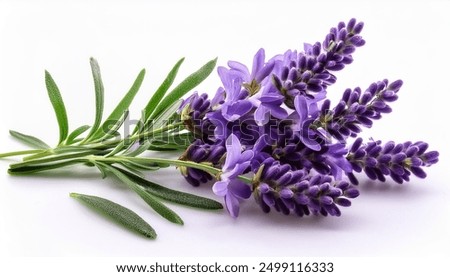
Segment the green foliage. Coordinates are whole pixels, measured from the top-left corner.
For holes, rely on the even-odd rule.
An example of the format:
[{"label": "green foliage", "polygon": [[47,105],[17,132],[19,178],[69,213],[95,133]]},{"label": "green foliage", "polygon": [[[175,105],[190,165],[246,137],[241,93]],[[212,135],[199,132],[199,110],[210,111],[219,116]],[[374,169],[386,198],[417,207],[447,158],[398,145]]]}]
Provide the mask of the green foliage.
[{"label": "green foliage", "polygon": [[[0,158],[22,155],[26,155],[21,162],[10,164],[8,173],[12,175],[30,175],[76,165],[95,167],[100,171],[102,177],[114,176],[132,190],[160,216],[175,224],[183,225],[184,223],[180,216],[163,202],[169,202],[205,210],[216,210],[224,208],[219,202],[206,198],[168,188],[145,179],[145,172],[158,170],[170,166],[191,166],[216,175],[220,171],[210,166],[174,159],[164,159],[148,157],[142,158],[137,156],[146,153],[148,149],[160,151],[175,150],[186,150],[194,138],[190,132],[184,129],[184,124],[177,112],[182,102],[181,98],[208,77],[213,70],[217,59],[212,60],[179,83],[175,88],[171,89],[184,58],[180,59],[173,67],[143,109],[141,122],[129,136],[123,137],[119,131],[128,116],[128,110],[139,90],[145,75],[144,68],[138,75],[131,87],[107,118],[103,119],[105,92],[99,66],[95,58],[90,58],[90,64],[94,84],[95,100],[95,116],[92,126],[84,125],[70,132],[66,109],[59,89],[51,75],[45,70],[45,82],[49,98],[55,113],[59,129],[59,143],[54,149],[38,138],[15,131],[10,131],[11,136],[34,149],[0,154]],[[133,231],[150,238],[157,238],[154,229],[133,211],[109,200],[95,196],[73,193],[69,195],[79,200],[94,210]]]},{"label": "green foliage", "polygon": [[130,230],[138,233],[149,238],[154,239],[158,236],[155,231],[149,224],[133,211],[116,203],[106,199],[95,196],[79,194],[77,193],[72,193],[69,195],[73,198],[77,199],[97,212],[108,217],[119,224]]}]

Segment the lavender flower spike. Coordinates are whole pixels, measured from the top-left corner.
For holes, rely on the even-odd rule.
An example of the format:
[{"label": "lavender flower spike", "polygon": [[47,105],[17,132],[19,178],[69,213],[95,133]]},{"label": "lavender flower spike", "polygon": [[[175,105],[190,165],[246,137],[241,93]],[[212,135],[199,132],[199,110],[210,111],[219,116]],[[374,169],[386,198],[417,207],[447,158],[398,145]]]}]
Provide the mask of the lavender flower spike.
[{"label": "lavender flower spike", "polygon": [[[358,138],[354,143],[347,158],[352,165],[354,171],[359,172],[364,171],[369,178],[373,180],[378,180],[382,182],[386,181],[385,176],[390,176],[395,182],[400,183],[410,180],[411,173],[420,178],[425,178],[426,174],[422,167],[428,167],[438,162],[439,153],[436,151],[425,152],[428,148],[428,144],[420,141],[415,143],[408,142],[397,144],[391,141],[382,146],[380,141],[372,141],[363,146],[362,139]],[[348,174],[348,175],[353,184],[359,183],[353,173]]]},{"label": "lavender flower spike", "polygon": [[[429,145],[424,142],[387,143],[383,145],[380,141],[371,141],[365,144],[357,137],[365,128],[369,128],[384,115],[392,111],[391,103],[398,99],[398,93],[403,83],[400,79],[390,83],[385,79],[371,84],[364,91],[360,88],[346,89],[338,103],[333,107],[327,98],[328,88],[338,80],[334,74],[353,62],[353,53],[366,42],[360,35],[364,25],[352,18],[348,23],[341,22],[329,31],[323,43],[304,44],[304,50],[290,50],[266,60],[264,48],[259,49],[253,59],[253,64],[251,68],[239,62],[229,60],[228,67],[219,67],[218,71],[222,84],[211,101],[204,95],[193,95],[182,108],[181,118],[187,129],[198,138],[181,158],[195,162],[207,164],[221,170],[216,177],[200,170],[180,167],[188,182],[196,186],[217,177],[213,189],[215,194],[224,197],[227,209],[233,218],[238,216],[240,200],[247,199],[252,194],[264,212],[275,210],[284,214],[336,216],[341,216],[340,207],[351,206],[350,200],[358,196],[356,173],[363,172],[371,179],[384,182],[389,175],[397,184],[409,181],[411,174],[421,178],[426,178],[425,168],[438,162],[439,155],[438,151],[427,151]],[[349,143],[349,138],[355,138],[353,145]]]},{"label": "lavender flower spike", "polygon": [[310,175],[307,171],[301,170],[291,170],[288,165],[282,165],[271,157],[261,162],[261,166],[256,174],[254,186],[254,196],[256,201],[261,207],[264,212],[268,213],[272,208],[286,215],[293,213],[300,217],[312,214],[325,216],[329,215],[334,216],[340,216],[341,212],[338,206],[347,207],[351,205],[350,199],[359,196],[358,190],[344,180],[338,181],[334,181],[331,176],[318,174],[314,175]]},{"label": "lavender flower spike", "polygon": [[[220,161],[225,153],[225,148],[222,141],[219,141],[213,144],[204,143],[201,139],[197,139],[191,144],[179,159],[185,161],[190,161],[198,163],[205,163],[215,167],[219,167]],[[192,168],[181,166],[179,168],[182,174],[188,182],[193,186],[198,186],[202,183],[205,183],[212,180],[212,176],[208,173],[199,169]]]},{"label": "lavender flower spike", "polygon": [[220,181],[216,182],[213,187],[213,191],[216,195],[224,197],[227,209],[231,216],[235,218],[239,215],[239,199],[248,199],[251,195],[251,190],[248,185],[238,179],[238,176],[247,171],[250,165],[250,161],[253,157],[253,152],[250,150],[243,151],[239,139],[233,134],[227,139],[226,146],[226,157],[220,177]]},{"label": "lavender flower spike", "polygon": [[377,120],[381,118],[383,114],[392,112],[392,110],[388,103],[396,101],[399,98],[397,94],[403,83],[400,79],[389,84],[388,80],[384,79],[383,81],[375,82],[370,85],[363,93],[359,87],[353,90],[349,89],[345,90],[341,100],[334,108],[330,110],[330,100],[325,100],[321,108],[320,114],[312,125],[314,129],[320,130],[328,135],[340,141],[344,141],[349,136],[356,137],[358,133],[362,131],[361,126],[369,128],[373,125],[373,120]]}]

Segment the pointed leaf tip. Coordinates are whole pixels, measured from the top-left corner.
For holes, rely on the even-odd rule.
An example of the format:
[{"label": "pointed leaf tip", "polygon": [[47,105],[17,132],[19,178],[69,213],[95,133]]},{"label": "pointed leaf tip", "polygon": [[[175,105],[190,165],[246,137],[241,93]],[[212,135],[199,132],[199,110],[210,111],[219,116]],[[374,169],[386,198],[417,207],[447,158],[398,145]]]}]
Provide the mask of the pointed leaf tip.
[{"label": "pointed leaf tip", "polygon": [[51,75],[46,69],[45,71],[45,80],[46,86],[48,93],[49,98],[54,109],[57,120],[59,127],[60,132],[59,145],[67,138],[68,134],[69,125],[65,106],[59,89]]},{"label": "pointed leaf tip", "polygon": [[144,220],[141,217],[131,210],[107,199],[101,198],[96,196],[86,195],[75,193],[70,193],[70,197],[77,199],[89,207],[93,209],[99,213],[109,218],[128,229],[128,230],[136,232],[146,237],[154,239],[157,237],[155,230]]},{"label": "pointed leaf tip", "polygon": [[164,80],[153,95],[144,110],[145,119],[143,120],[145,124],[144,129],[149,126],[149,121],[155,118],[153,115],[158,108],[158,106],[166,94],[168,90],[172,85],[177,75],[179,69],[184,61],[185,58],[183,57],[175,64]]},{"label": "pointed leaf tip", "polygon": [[41,140],[33,136],[28,135],[12,130],[9,131],[9,132],[11,136],[20,141],[36,149],[47,149],[51,148],[51,147]]},{"label": "pointed leaf tip", "polygon": [[201,83],[211,74],[215,67],[217,62],[217,56],[215,59],[211,60],[205,64],[199,69],[190,75],[185,79],[176,87],[169,93],[166,96],[159,104],[155,109],[150,119],[155,118],[169,106],[174,102],[182,97]]}]

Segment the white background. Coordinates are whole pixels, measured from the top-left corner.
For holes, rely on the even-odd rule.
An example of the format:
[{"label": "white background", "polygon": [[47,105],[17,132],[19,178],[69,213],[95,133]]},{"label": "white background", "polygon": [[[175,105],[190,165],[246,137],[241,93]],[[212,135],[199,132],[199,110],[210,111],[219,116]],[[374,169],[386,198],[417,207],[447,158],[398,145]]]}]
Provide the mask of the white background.
[{"label": "white background", "polygon": [[[450,6],[448,2],[378,2],[373,3],[301,1],[109,1],[66,3],[59,1],[0,1],[0,153],[24,148],[9,138],[8,130],[13,129],[38,136],[54,144],[58,137],[58,129],[44,86],[44,68],[51,72],[63,93],[72,129],[84,124],[92,124],[94,111],[93,87],[88,57],[97,57],[101,67],[106,91],[106,112],[110,111],[128,89],[141,68],[147,68],[147,77],[133,107],[132,116],[136,118],[152,93],[179,57],[187,57],[179,76],[185,76],[210,59],[218,56],[220,66],[230,59],[250,64],[254,53],[264,46],[269,57],[289,49],[301,48],[304,42],[322,41],[330,27],[354,17],[366,23],[363,34],[368,44],[354,54],[355,62],[337,75],[338,83],[328,90],[331,99],[337,99],[346,87],[365,86],[384,78],[405,80],[399,99],[393,106],[394,112],[386,116],[371,129],[364,132],[364,137],[402,142],[409,140],[425,140],[442,154],[440,163],[427,170],[429,177],[424,180],[413,179],[408,185],[366,182],[360,187],[361,195],[350,208],[344,208],[341,218],[307,218],[285,217],[277,213],[263,214],[252,200],[244,204],[239,219],[233,220],[224,212],[205,212],[171,205],[184,219],[186,224],[182,227],[167,222],[154,213],[135,195],[113,179],[102,180],[96,171],[83,168],[72,168],[29,177],[9,177],[6,171],[12,159],[0,161],[0,255],[11,256],[435,256],[448,255],[450,244],[450,212],[448,104],[446,96],[450,93],[448,85]],[[159,234],[157,241],[150,241],[130,233],[93,213],[68,196],[70,191],[103,196],[131,208],[152,224]],[[213,197],[209,187],[193,188],[187,185],[175,169],[167,169],[148,176],[170,187],[206,196]],[[199,87],[200,91],[214,92],[219,84],[216,73]]]}]

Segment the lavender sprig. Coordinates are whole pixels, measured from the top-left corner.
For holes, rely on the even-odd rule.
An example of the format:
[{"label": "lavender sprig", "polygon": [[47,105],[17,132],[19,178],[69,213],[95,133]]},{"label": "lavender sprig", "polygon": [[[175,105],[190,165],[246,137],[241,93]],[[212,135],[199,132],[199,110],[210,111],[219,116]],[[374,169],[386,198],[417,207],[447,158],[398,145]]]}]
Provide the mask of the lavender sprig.
[{"label": "lavender sprig", "polygon": [[[364,23],[351,19],[348,24],[340,23],[330,30],[323,43],[305,44],[303,51],[290,50],[265,61],[265,52],[260,49],[254,58],[252,71],[239,62],[228,62],[229,68],[219,67],[218,71],[222,84],[215,95],[213,108],[205,114],[203,121],[208,123],[215,131],[202,148],[224,143],[227,150],[212,166],[224,174],[217,175],[213,190],[218,196],[224,196],[228,211],[235,218],[239,213],[239,203],[248,197],[249,189],[242,179],[245,174],[254,174],[251,189],[258,204],[267,212],[272,208],[285,214],[294,212],[301,216],[311,214],[340,215],[339,205],[350,206],[349,198],[355,198],[359,193],[347,180],[357,185],[356,172],[364,171],[369,178],[384,181],[387,174],[397,182],[408,181],[411,173],[421,178],[425,177],[424,166],[430,166],[438,161],[437,151],[426,152],[424,143],[404,143],[389,149],[393,143],[388,143],[383,153],[379,142],[371,142],[362,146],[360,138],[349,148],[346,141],[351,137],[356,137],[365,127],[370,128],[375,120],[381,119],[382,115],[392,111],[390,104],[398,99],[397,94],[403,83],[400,79],[389,84],[387,79],[371,84],[364,92],[359,88],[345,90],[341,99],[335,107],[331,108],[331,101],[326,99],[328,87],[336,82],[336,77],[332,72],[341,70],[353,62],[353,52],[366,43],[360,35]],[[193,174],[185,174],[188,182],[196,184],[209,180],[211,176],[201,175],[201,169]],[[206,161],[193,157],[190,148],[182,158],[189,156],[191,161],[202,163]]]},{"label": "lavender sprig", "polygon": [[[397,144],[391,141],[387,142],[386,144],[382,145],[381,141],[371,141],[364,145],[362,139],[358,138],[352,146],[347,157],[355,172],[359,172],[363,171],[371,180],[378,180],[382,182],[386,181],[386,176],[390,176],[392,180],[400,184],[406,181],[410,181],[410,177],[411,173],[420,178],[424,178],[427,176],[422,167],[428,167],[438,162],[439,154],[437,151],[427,151],[429,147],[427,143],[421,141],[413,143],[408,142]],[[358,184],[358,180],[352,172],[347,175],[353,184]]]},{"label": "lavender sprig", "polygon": [[[359,34],[363,28],[363,22],[357,23],[355,19],[351,19],[346,26],[345,22],[340,22],[336,28],[332,28],[326,37],[322,46],[318,41],[313,45],[305,44],[305,52],[287,51],[280,60],[279,73],[273,75],[273,81],[275,86],[285,97],[285,104],[290,108],[294,109],[294,98],[299,95],[302,95],[312,99],[316,98],[319,100],[325,97],[327,87],[335,83],[337,78],[330,71],[340,71],[347,65],[353,62],[352,53],[359,47],[363,46],[365,42]],[[320,49],[323,48],[323,53]]]},{"label": "lavender sprig", "polygon": [[[226,151],[226,150],[222,142],[217,143],[213,144],[207,144],[197,138],[192,144],[179,159],[183,161],[188,161],[200,164],[206,164],[210,166],[216,167],[220,167],[220,163],[222,158]],[[194,186],[198,186],[202,183],[206,183],[214,178],[208,173],[199,169],[182,166],[179,168],[182,174],[189,183]]]},{"label": "lavender sprig", "polygon": [[358,87],[353,90],[349,89],[345,90],[339,103],[332,109],[330,109],[330,100],[325,100],[321,108],[319,117],[314,122],[312,126],[317,129],[321,128],[328,135],[344,143],[348,137],[356,137],[362,130],[360,126],[371,128],[374,120],[381,119],[382,114],[391,112],[392,110],[388,103],[396,101],[398,98],[397,94],[403,83],[400,79],[389,84],[387,78],[385,80],[373,83],[363,92]]},{"label": "lavender sprig", "polygon": [[[46,74],[47,87],[59,122],[60,132],[59,144],[54,149],[36,138],[11,131],[12,136],[38,149],[0,154],[0,157],[31,154],[21,162],[10,165],[10,174],[29,174],[77,164],[82,164],[98,168],[103,176],[114,175],[135,192],[160,215],[179,225],[183,222],[176,213],[162,203],[160,199],[191,206],[212,209],[221,208],[220,203],[168,189],[143,178],[142,171],[154,171],[166,166],[176,166],[191,185],[210,184],[215,195],[222,197],[230,216],[238,217],[241,204],[252,196],[265,213],[274,209],[282,214],[341,216],[341,207],[348,207],[359,194],[355,186],[358,182],[355,173],[364,172],[368,178],[385,182],[388,175],[397,183],[409,181],[412,174],[420,178],[426,178],[425,168],[438,162],[438,151],[428,151],[428,144],[422,142],[397,144],[390,142],[383,145],[380,141],[370,141],[364,144],[359,137],[350,145],[349,138],[355,137],[391,110],[390,103],[397,100],[397,94],[403,83],[400,79],[391,83],[386,80],[373,83],[364,91],[359,88],[345,90],[339,102],[333,107],[327,98],[328,88],[338,80],[334,74],[353,62],[353,53],[366,42],[360,35],[364,25],[352,18],[347,24],[341,22],[327,34],[323,43],[305,44],[303,50],[291,50],[267,59],[263,47],[254,55],[252,68],[236,61],[228,61],[228,67],[217,67],[221,83],[213,98],[195,92],[182,102],[180,98],[209,75],[215,65],[214,59],[169,91],[183,58],[175,65],[144,109],[143,121],[129,137],[122,139],[113,136],[126,118],[123,114],[136,94],[145,71],[141,72],[132,87],[106,121],[102,123],[103,89],[99,68],[95,61],[91,61],[96,93],[97,110],[94,126],[86,137],[79,138],[90,127],[82,126],[69,134],[67,116],[59,90],[50,75]],[[138,156],[148,150],[184,150],[183,154],[177,159]],[[103,130],[109,119],[115,120],[112,130]]]},{"label": "lavender sprig", "polygon": [[290,166],[282,165],[271,157],[262,162],[254,179],[253,188],[253,193],[256,201],[261,207],[264,212],[269,212],[273,208],[277,211],[287,215],[293,212],[298,216],[302,217],[309,214],[328,216],[340,216],[341,212],[338,206],[349,207],[351,203],[349,199],[356,198],[359,194],[358,190],[345,181],[333,180],[332,176],[318,174],[310,175],[306,170],[291,170]]}]

